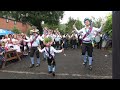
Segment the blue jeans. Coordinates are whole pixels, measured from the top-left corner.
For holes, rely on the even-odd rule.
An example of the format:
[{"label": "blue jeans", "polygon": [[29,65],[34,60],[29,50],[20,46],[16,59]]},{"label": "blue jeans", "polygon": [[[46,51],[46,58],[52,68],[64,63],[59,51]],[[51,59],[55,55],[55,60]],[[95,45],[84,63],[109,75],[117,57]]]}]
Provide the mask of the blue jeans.
[{"label": "blue jeans", "polygon": [[44,51],[43,54],[44,59],[47,59],[47,57]]},{"label": "blue jeans", "polygon": [[76,49],[77,49],[77,45],[73,45],[73,48]]},{"label": "blue jeans", "polygon": [[68,44],[69,43],[65,42],[63,47],[66,48],[68,48]]}]

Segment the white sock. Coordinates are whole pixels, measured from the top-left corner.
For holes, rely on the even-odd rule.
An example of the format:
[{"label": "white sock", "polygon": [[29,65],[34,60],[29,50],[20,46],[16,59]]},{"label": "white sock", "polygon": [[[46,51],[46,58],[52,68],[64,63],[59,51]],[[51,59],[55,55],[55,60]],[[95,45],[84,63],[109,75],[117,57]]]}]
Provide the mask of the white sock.
[{"label": "white sock", "polygon": [[48,64],[48,71],[52,71],[51,68],[50,64],[49,66]]},{"label": "white sock", "polygon": [[92,57],[88,57],[89,63],[89,65],[92,65]]},{"label": "white sock", "polygon": [[83,57],[84,62],[87,62],[86,57],[86,55],[82,55]]},{"label": "white sock", "polygon": [[52,72],[55,72],[55,66],[52,66]]},{"label": "white sock", "polygon": [[37,58],[37,64],[40,64],[40,58]]},{"label": "white sock", "polygon": [[34,58],[33,57],[29,58],[31,59],[31,63],[34,64]]}]

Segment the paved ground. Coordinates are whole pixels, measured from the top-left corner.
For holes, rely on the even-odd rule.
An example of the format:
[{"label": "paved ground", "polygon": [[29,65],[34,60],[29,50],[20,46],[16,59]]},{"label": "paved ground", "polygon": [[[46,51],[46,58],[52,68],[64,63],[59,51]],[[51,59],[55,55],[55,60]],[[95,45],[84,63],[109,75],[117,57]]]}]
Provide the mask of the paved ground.
[{"label": "paved ground", "polygon": [[[40,67],[29,68],[30,62],[29,56],[23,58],[22,61],[18,61],[8,62],[5,69],[0,69],[0,79],[111,79],[112,77],[112,56],[108,51],[104,51],[96,49],[94,49],[93,58],[94,59],[93,64],[93,69],[92,71],[88,70],[88,67],[86,67],[86,68],[82,65],[83,61],[81,58],[81,50],[79,49],[74,50],[70,49],[65,51],[66,56],[65,57],[63,53],[59,54],[56,54],[56,65],[57,63],[56,70],[56,75],[54,78],[53,76],[48,74],[47,71],[47,62],[41,60],[41,64]],[[107,56],[107,57],[105,56],[106,54]]]}]

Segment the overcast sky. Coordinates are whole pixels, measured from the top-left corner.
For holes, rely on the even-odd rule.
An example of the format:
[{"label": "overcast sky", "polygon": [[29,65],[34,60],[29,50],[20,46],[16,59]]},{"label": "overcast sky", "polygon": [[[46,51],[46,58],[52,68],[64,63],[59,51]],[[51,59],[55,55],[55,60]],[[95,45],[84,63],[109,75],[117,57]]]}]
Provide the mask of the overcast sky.
[{"label": "overcast sky", "polygon": [[89,18],[93,17],[92,16],[96,18],[100,18],[99,17],[103,18],[110,13],[112,13],[112,11],[65,11],[64,14],[64,16],[62,20],[61,19],[61,23],[67,23],[70,16],[71,17],[75,19],[79,18],[79,20],[84,21],[84,18],[88,17]]}]

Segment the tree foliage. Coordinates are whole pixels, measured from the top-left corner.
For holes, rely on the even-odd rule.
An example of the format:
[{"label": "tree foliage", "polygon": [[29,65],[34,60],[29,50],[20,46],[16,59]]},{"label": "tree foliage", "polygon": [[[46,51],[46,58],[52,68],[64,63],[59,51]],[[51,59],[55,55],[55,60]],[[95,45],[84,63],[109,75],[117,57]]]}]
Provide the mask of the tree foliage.
[{"label": "tree foliage", "polygon": [[54,30],[59,27],[59,23],[58,25],[52,24],[43,24],[42,27],[48,27],[50,29]]},{"label": "tree foliage", "polygon": [[105,24],[104,29],[103,31],[109,34],[110,37],[112,37],[112,14],[111,14],[107,16],[107,19]]},{"label": "tree foliage", "polygon": [[30,29],[29,27],[26,33],[29,37],[30,35],[30,30],[32,30],[31,26]]},{"label": "tree foliage", "polygon": [[41,22],[44,21],[46,25],[47,24],[53,26],[58,25],[59,24],[59,20],[63,18],[63,13],[65,12],[61,11],[0,11],[0,16],[2,17],[9,18],[13,18],[18,21],[21,21],[25,23],[29,23],[37,27],[40,31],[40,33],[42,33],[42,29]]},{"label": "tree foliage", "polygon": [[83,26],[83,25],[81,21],[80,20],[76,20],[76,21],[75,25],[78,30],[79,30],[84,27]]},{"label": "tree foliage", "polygon": [[20,34],[21,32],[18,28],[14,27],[12,30],[12,32],[17,33],[15,34]]},{"label": "tree foliage", "polygon": [[[110,15],[106,16],[106,21],[104,26],[103,27],[103,33],[108,33],[111,38],[112,36],[112,14],[108,14]],[[101,26],[101,22],[103,22],[103,19],[101,18],[96,19],[95,17],[92,17],[93,20],[92,25],[95,27],[99,28]]]},{"label": "tree foliage", "polygon": [[64,24],[59,24],[58,31],[59,29],[59,31],[62,35],[65,34],[66,25]]},{"label": "tree foliage", "polygon": [[93,21],[92,19],[92,26],[98,28],[100,28],[102,20],[102,18],[97,18],[97,19],[94,17],[92,17]]},{"label": "tree foliage", "polygon": [[73,25],[75,24],[75,25],[78,30],[82,28],[83,26],[81,21],[80,20],[76,20],[70,17],[68,23],[66,25],[65,33],[68,34],[66,33],[71,33],[73,29]]}]

